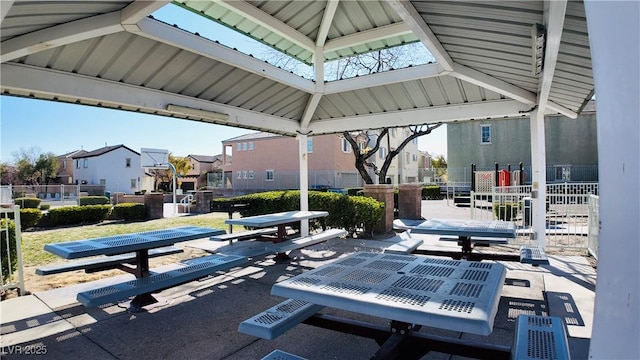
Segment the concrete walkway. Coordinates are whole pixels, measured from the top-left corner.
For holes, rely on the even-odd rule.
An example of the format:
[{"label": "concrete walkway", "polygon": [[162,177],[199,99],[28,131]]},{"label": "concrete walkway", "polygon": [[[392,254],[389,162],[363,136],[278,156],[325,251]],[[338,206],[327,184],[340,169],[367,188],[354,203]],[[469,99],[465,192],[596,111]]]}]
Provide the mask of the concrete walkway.
[{"label": "concrete walkway", "polygon": [[[214,276],[163,291],[159,295],[168,300],[167,304],[139,313],[129,313],[123,304],[89,309],[74,300],[77,293],[86,289],[131,279],[131,274],[34,294],[0,302],[1,344],[2,358],[23,358],[28,353],[45,352],[48,359],[259,359],[274,349],[279,349],[311,359],[369,359],[379,347],[374,341],[301,324],[277,339],[269,341],[238,333],[238,323],[284,300],[270,295],[272,284],[357,251],[377,252],[390,244],[385,240],[337,239],[289,254],[296,259],[287,265],[274,262],[271,255],[260,255],[251,258],[248,264]],[[441,330],[425,327],[421,331],[459,338],[508,345],[512,343],[516,316],[523,313],[560,316],[568,324],[570,348],[574,359],[587,358],[592,324],[596,272],[582,256],[551,256],[551,265],[535,267],[518,263],[504,262],[508,272],[492,334],[487,337]],[[386,325],[385,320],[325,308],[324,312]],[[424,235],[424,249],[442,245],[435,236]],[[458,209],[444,209],[439,201],[438,217],[453,215]],[[429,353],[424,359],[442,359],[459,358],[439,353]],[[190,246],[202,247],[211,243],[207,238],[186,243]],[[444,245],[458,247],[454,242]]]}]

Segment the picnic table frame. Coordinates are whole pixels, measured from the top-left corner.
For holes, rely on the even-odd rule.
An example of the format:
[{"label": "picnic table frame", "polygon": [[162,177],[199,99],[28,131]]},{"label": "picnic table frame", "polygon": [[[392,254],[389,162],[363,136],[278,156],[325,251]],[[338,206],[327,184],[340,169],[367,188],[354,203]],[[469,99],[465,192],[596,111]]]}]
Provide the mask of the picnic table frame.
[{"label": "picnic table frame", "polygon": [[463,340],[418,332],[422,326],[426,326],[481,335],[489,335],[492,331],[506,272],[504,266],[498,263],[482,263],[415,255],[356,253],[273,285],[271,294],[356,313],[374,316],[390,320],[390,327],[376,325],[332,315],[315,314],[302,323],[375,339],[381,347],[373,358],[389,358],[418,359],[431,350],[475,357],[503,359],[509,358],[510,347]]},{"label": "picnic table frame", "polygon": [[[225,220],[225,223],[231,225],[240,225],[249,227],[262,228],[276,226],[277,228],[276,238],[273,239],[273,243],[279,243],[285,240],[287,235],[286,225],[302,221],[303,220],[321,218],[328,216],[328,212],[324,211],[286,211],[288,212],[283,212],[252,216],[235,219],[229,219]],[[276,256],[276,260],[287,260],[287,255],[279,252]]]},{"label": "picnic table frame", "polygon": [[[45,244],[44,250],[66,259],[76,259],[99,255],[109,256],[135,252],[136,256],[134,267],[124,263],[116,267],[121,270],[133,274],[137,279],[150,276],[149,259],[149,250],[156,248],[172,245],[176,243],[208,237],[225,233],[225,230],[192,226],[186,226],[169,229],[165,229],[119,235],[51,244]],[[150,294],[143,294],[135,297],[130,305],[140,307],[158,301]]]}]

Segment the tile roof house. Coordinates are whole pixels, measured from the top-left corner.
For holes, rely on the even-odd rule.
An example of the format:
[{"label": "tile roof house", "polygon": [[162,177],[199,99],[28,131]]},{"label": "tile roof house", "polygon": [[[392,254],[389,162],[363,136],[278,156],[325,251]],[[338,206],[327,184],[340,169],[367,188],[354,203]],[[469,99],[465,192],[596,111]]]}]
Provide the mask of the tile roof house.
[{"label": "tile roof house", "polygon": [[[190,168],[186,175],[180,178],[181,185],[180,188],[186,191],[189,190],[196,190],[203,187],[206,187],[208,182],[209,174],[214,177],[221,174],[224,161],[221,154],[212,156],[208,155],[200,155],[190,154],[186,157],[190,164]],[[232,158],[228,155],[228,162]]]}]

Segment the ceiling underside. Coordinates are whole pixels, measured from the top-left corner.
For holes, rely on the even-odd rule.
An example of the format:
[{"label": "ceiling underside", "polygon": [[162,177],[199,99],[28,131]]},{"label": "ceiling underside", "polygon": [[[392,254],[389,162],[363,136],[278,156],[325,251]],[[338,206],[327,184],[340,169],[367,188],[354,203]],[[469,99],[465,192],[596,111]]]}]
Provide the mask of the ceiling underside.
[{"label": "ceiling underside", "polygon": [[[148,16],[169,2],[127,1],[2,1],[0,91],[5,94],[135,111],[292,135],[299,133],[319,134],[384,127],[526,115],[534,108],[575,117],[593,94],[593,80],[584,7],[582,1],[468,1],[329,1],[183,1],[179,5],[229,27],[316,67],[316,81],[301,77],[228,47]],[[434,56],[437,62],[342,80],[324,81],[322,70],[325,61],[421,40]],[[533,74],[532,27],[535,23],[545,25],[544,67],[538,76]]]}]

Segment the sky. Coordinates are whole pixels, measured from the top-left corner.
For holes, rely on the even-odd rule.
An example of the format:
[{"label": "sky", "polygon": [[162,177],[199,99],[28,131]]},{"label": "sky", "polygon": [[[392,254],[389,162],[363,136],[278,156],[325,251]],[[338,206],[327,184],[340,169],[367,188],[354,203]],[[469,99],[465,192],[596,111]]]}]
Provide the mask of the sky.
[{"label": "sky", "polygon": [[[153,148],[166,149],[175,156],[200,155],[216,155],[222,153],[222,141],[251,132],[250,130],[166,117],[80,105],[2,95],[0,99],[0,162],[13,163],[16,155],[21,149],[39,148],[42,153],[51,152],[58,155],[81,149],[91,151],[106,146],[122,144],[138,152],[143,148]],[[267,51],[266,47],[228,29],[171,5],[164,7],[152,15],[156,18],[177,25],[186,30],[199,33],[203,36],[236,48],[240,51],[260,57]],[[446,126],[442,126],[429,134],[418,139],[418,149],[436,155],[447,155]]]}]

